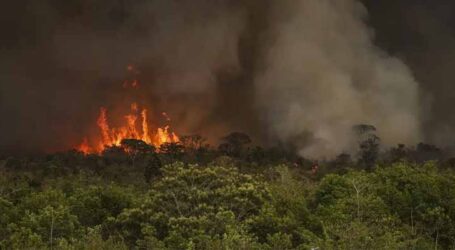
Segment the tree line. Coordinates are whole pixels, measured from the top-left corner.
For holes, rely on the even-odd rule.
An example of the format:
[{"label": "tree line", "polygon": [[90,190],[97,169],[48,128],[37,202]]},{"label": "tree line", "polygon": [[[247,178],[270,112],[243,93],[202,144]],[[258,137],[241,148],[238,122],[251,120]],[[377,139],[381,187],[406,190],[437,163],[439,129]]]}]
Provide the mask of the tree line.
[{"label": "tree line", "polygon": [[421,143],[412,148],[401,145],[386,150],[380,149],[380,138],[375,135],[375,128],[366,124],[355,128],[359,136],[358,152],[354,155],[342,154],[334,159],[317,161],[304,158],[284,147],[268,148],[253,146],[248,134],[233,133],[224,137],[218,147],[212,147],[199,135],[183,137],[180,143],[164,144],[158,149],[137,140],[123,140],[120,146],[108,147],[101,155],[85,155],[76,151],[63,152],[36,157],[6,157],[0,160],[0,249],[277,249],[455,249],[455,176],[452,161],[447,153],[435,146]]}]

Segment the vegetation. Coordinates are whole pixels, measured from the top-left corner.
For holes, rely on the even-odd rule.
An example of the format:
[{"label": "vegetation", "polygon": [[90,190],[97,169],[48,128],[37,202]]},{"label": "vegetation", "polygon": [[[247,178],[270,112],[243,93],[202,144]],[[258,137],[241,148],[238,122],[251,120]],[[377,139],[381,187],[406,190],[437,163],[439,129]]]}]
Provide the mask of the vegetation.
[{"label": "vegetation", "polygon": [[184,137],[181,144],[168,144],[156,149],[137,140],[125,140],[120,146],[108,148],[102,155],[84,155],[75,151],[35,157],[7,157],[0,160],[0,249],[246,249],[267,249],[274,250],[297,249],[455,249],[455,176],[452,159],[435,146],[420,144],[414,148],[408,148],[403,145],[385,151],[380,149],[378,140],[372,127],[357,127],[360,135],[358,155],[343,154],[332,160],[314,162],[278,148],[266,149],[252,146],[250,138],[246,134],[234,133],[223,138],[223,143],[215,150],[199,136]]}]

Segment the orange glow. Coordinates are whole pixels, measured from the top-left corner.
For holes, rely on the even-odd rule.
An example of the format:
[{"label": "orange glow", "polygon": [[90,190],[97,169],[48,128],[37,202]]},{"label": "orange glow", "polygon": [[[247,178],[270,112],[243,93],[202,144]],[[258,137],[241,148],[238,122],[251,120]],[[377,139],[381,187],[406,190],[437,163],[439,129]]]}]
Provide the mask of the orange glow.
[{"label": "orange glow", "polygon": [[139,88],[139,82],[137,80],[134,80],[130,81],[124,81],[122,85],[124,89],[125,88]]},{"label": "orange glow", "polygon": [[[130,106],[130,111],[123,116],[124,122],[122,126],[118,127],[110,127],[108,119],[108,111],[105,107],[100,108],[100,112],[97,121],[97,125],[99,129],[100,135],[89,139],[84,137],[83,142],[75,148],[85,154],[95,153],[98,154],[104,151],[108,146],[120,146],[123,139],[135,139],[143,141],[158,148],[165,143],[173,143],[181,141],[179,138],[174,132],[170,131],[169,124],[162,127],[150,125],[148,119],[148,109],[141,107],[134,101]],[[131,88],[136,89],[140,87],[138,80],[127,81],[122,84],[124,88]],[[127,71],[136,75],[140,72],[132,65],[127,65]],[[166,123],[172,121],[164,111],[162,114],[164,116]]]},{"label": "orange glow", "polygon": [[152,143],[151,136],[150,138],[149,132],[149,128],[147,120],[147,110],[145,109],[141,111],[142,121],[142,140],[147,143]]},{"label": "orange glow", "polygon": [[84,138],[83,141],[76,149],[81,152],[85,154],[89,154],[91,150],[89,145],[88,143],[88,139],[86,138]]},{"label": "orange glow", "polygon": [[148,122],[147,109],[144,108],[139,111],[137,103],[131,104],[130,113],[124,116],[125,122],[124,126],[116,128],[110,128],[107,115],[107,109],[101,107],[97,123],[101,135],[100,139],[90,141],[86,138],[84,138],[83,143],[76,148],[78,150],[86,154],[93,153],[101,153],[106,147],[113,146],[120,146],[123,139],[134,139],[141,140],[156,147],[158,147],[165,143],[173,143],[181,141],[175,133],[170,131],[169,124],[161,128],[158,127],[154,133],[150,133],[150,127]]},{"label": "orange glow", "polygon": [[170,117],[168,116],[166,112],[162,112],[163,117],[164,116],[167,121],[171,121]]}]

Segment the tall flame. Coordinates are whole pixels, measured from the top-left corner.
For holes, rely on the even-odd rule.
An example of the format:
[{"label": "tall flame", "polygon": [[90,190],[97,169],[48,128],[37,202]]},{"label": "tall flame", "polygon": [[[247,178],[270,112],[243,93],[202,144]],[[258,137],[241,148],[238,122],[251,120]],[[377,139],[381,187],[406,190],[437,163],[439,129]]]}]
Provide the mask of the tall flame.
[{"label": "tall flame", "polygon": [[[84,138],[83,141],[76,149],[86,154],[93,153],[101,153],[106,147],[113,146],[120,146],[123,139],[134,139],[141,140],[151,145],[158,147],[165,143],[172,143],[179,142],[179,138],[175,133],[170,131],[169,125],[162,127],[158,127],[155,131],[151,130],[151,127],[148,122],[148,111],[144,108],[140,108],[138,104],[135,102],[130,105],[130,112],[124,116],[125,122],[123,126],[116,128],[111,128],[108,121],[107,110],[105,107],[100,108],[100,113],[97,120],[97,124],[100,131],[100,138],[89,141],[88,138]],[[123,83],[123,87],[129,89],[138,89],[140,86],[137,79],[128,80]],[[127,65],[127,71],[134,76],[138,75],[140,72],[132,65]],[[162,114],[167,123],[172,121],[164,111]]]},{"label": "tall flame", "polygon": [[110,128],[108,121],[107,112],[107,108],[101,108],[97,123],[100,130],[101,139],[97,140],[94,144],[90,144],[87,138],[84,138],[82,143],[76,149],[86,154],[93,153],[101,153],[106,147],[113,146],[120,146],[123,139],[134,139],[141,140],[147,143],[158,147],[165,143],[175,143],[180,141],[179,137],[174,132],[170,132],[169,125],[156,129],[155,133],[150,133],[150,127],[148,122],[147,109],[143,108],[140,112],[137,103],[132,103],[130,113],[124,116],[125,122],[124,126],[117,128]]}]

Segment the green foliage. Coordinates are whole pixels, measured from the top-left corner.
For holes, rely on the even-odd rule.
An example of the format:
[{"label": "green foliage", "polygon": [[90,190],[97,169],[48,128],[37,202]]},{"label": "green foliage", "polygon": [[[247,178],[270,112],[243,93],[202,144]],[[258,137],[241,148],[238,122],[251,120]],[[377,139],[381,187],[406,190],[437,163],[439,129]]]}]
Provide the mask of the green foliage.
[{"label": "green foliage", "polygon": [[264,206],[259,215],[255,217],[250,221],[251,231],[258,237],[260,242],[271,244],[272,248],[276,244],[278,240],[289,242],[282,246],[285,246],[289,244],[289,248],[300,246],[316,246],[320,240],[319,236],[322,236],[322,230],[321,225],[318,221],[310,212],[307,207],[307,203],[303,192],[305,189],[304,183],[295,179],[289,169],[284,166],[279,166],[276,170],[280,178],[274,182],[270,183],[269,187],[272,197],[271,202]]},{"label": "green foliage", "polygon": [[78,217],[81,224],[85,226],[91,227],[102,224],[108,217],[115,217],[121,213],[124,209],[132,206],[133,200],[133,191],[113,185],[105,186],[92,186],[76,189],[74,193],[69,200],[72,213]]},{"label": "green foliage", "polygon": [[49,246],[53,246],[58,241],[64,239],[73,239],[81,236],[82,231],[77,217],[70,212],[70,208],[64,194],[59,191],[50,189],[43,192],[34,193],[27,197],[20,203],[17,206],[21,216],[16,218],[7,225],[7,234],[10,236],[6,238],[4,245],[14,248],[23,248]]},{"label": "green foliage", "polygon": [[7,200],[1,197],[0,198],[0,242],[6,240],[7,230],[7,226],[9,222],[14,220],[15,218],[14,204]]},{"label": "green foliage", "polygon": [[[143,152],[137,154],[134,166],[126,152],[106,152],[109,156],[82,156],[75,153],[54,155],[37,162],[29,160],[6,160],[0,175],[0,249],[191,249],[212,250],[263,249],[267,250],[312,249],[455,249],[455,174],[449,170],[438,168],[436,161],[423,164],[401,162],[404,157],[409,158],[411,150],[402,148],[392,154],[390,162],[399,161],[394,164],[382,164],[367,171],[348,168],[354,163],[347,155],[341,156],[335,164],[321,163],[321,169],[342,168],[324,176],[322,170],[315,175],[303,167],[308,162],[300,158],[302,164],[271,165],[276,159],[292,159],[277,151],[246,148],[247,140],[239,140],[241,158],[211,152],[203,144],[202,137],[187,138],[183,143],[189,145],[185,152],[171,144],[167,153]],[[160,162],[172,162],[183,157],[196,162],[199,156],[211,164],[201,166],[176,163],[162,167]],[[21,167],[13,171],[6,168],[21,166],[44,166],[32,170]],[[255,159],[253,164],[245,164],[245,159]],[[141,146],[132,141],[131,147]],[[424,147],[431,151],[433,147]]]},{"label": "green foliage", "polygon": [[418,240],[426,240],[431,239],[435,245],[453,246],[455,242],[455,215],[454,211],[455,205],[455,180],[453,175],[446,175],[439,173],[434,163],[430,162],[424,165],[410,165],[402,163],[397,164],[392,168],[384,168],[377,171],[377,178],[380,188],[378,193],[387,204],[391,210],[395,212],[402,222],[410,224],[411,229],[411,234]]},{"label": "green foliage", "polygon": [[325,230],[334,245],[349,249],[369,249],[377,247],[381,249],[391,249],[414,248],[421,246],[441,247],[445,249],[453,246],[455,239],[453,232],[454,224],[453,210],[455,189],[452,175],[445,176],[438,171],[434,164],[430,163],[422,166],[416,166],[403,163],[399,163],[390,167],[378,168],[374,173],[368,173],[356,171],[343,176],[335,175],[328,175],[323,179],[314,193],[312,202],[313,210],[323,221]]},{"label": "green foliage", "polygon": [[180,162],[163,168],[163,176],[161,180],[153,184],[140,207],[127,210],[118,217],[116,229],[132,244],[144,239],[147,233],[155,232],[154,237],[165,242],[167,246],[176,249],[185,248],[190,244],[201,244],[206,241],[205,237],[219,238],[226,233],[228,226],[235,226],[253,216],[257,215],[269,197],[265,184],[248,175],[242,174],[233,168],[219,167],[203,167],[193,166],[185,167]]},{"label": "green foliage", "polygon": [[127,250],[128,248],[122,241],[116,240],[112,238],[109,238],[105,240],[102,237],[100,227],[93,228],[88,228],[87,233],[81,237],[70,242],[63,240],[59,241],[55,249],[70,250],[88,249],[91,250]]}]

